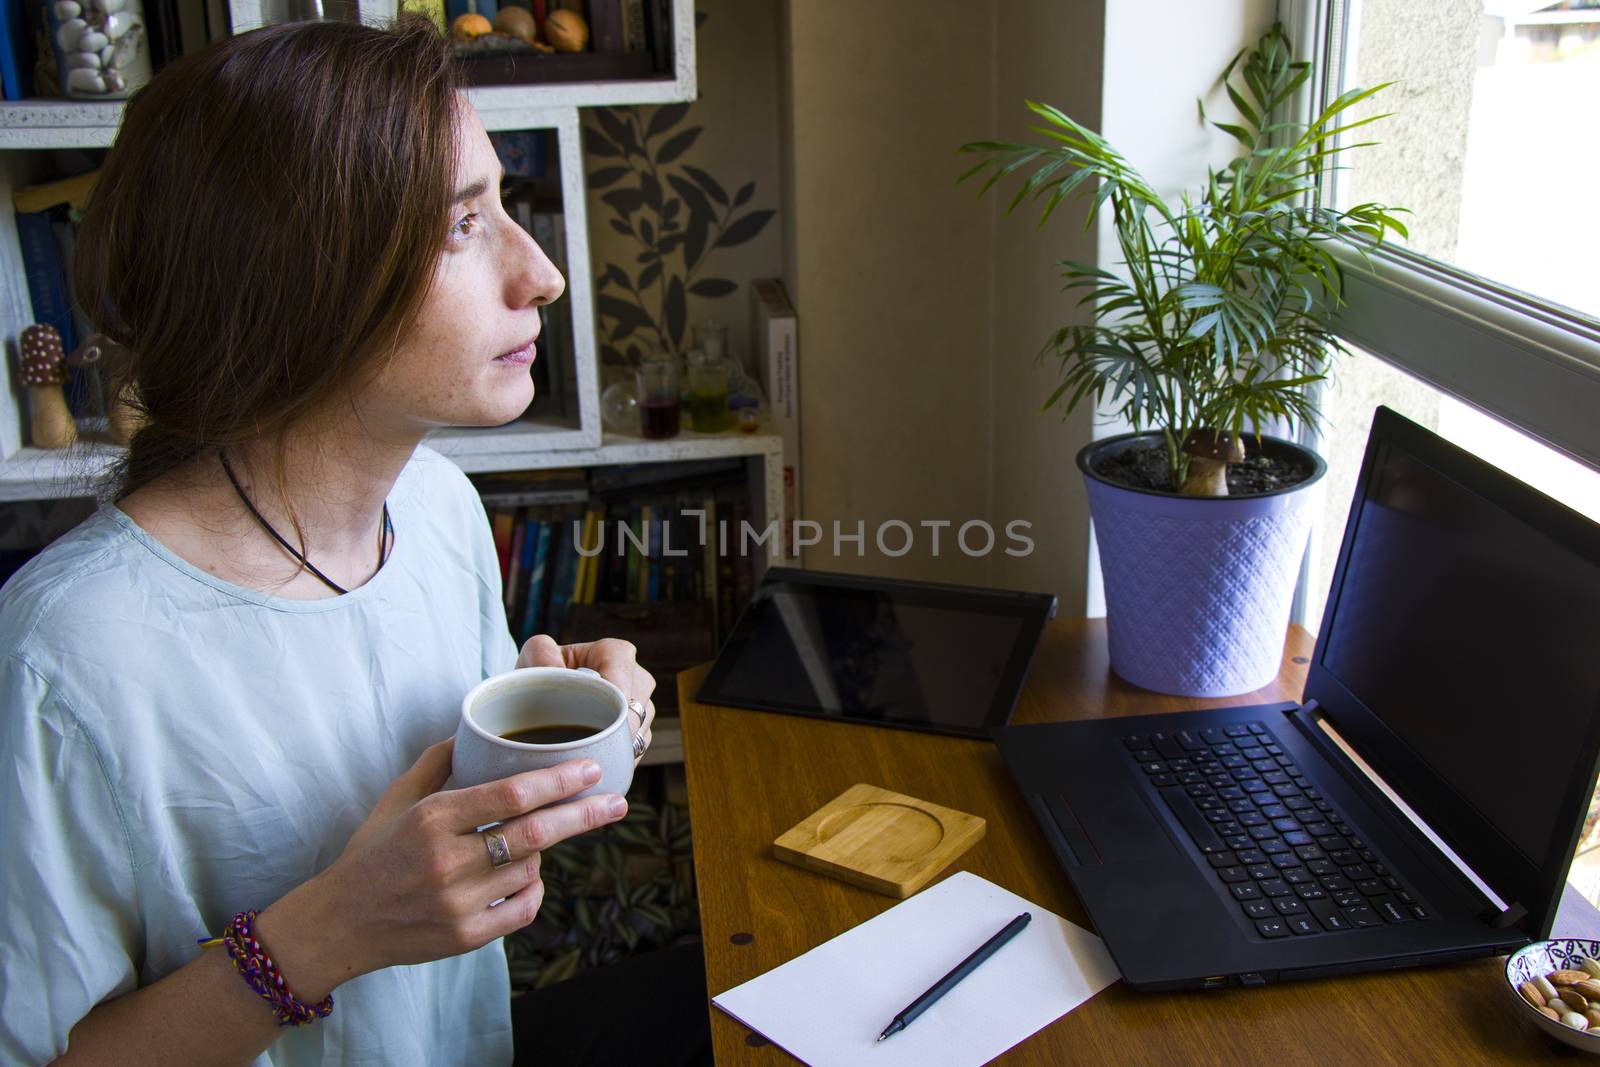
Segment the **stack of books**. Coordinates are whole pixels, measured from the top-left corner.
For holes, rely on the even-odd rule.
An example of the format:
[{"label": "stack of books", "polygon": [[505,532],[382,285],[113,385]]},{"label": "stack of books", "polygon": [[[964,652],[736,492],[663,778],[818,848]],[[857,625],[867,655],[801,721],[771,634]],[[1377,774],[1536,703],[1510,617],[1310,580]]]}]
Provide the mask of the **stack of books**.
[{"label": "stack of books", "polygon": [[677,626],[687,616],[703,626],[712,649],[721,642],[752,594],[755,552],[764,550],[741,534],[752,518],[740,459],[632,465],[478,476],[477,481],[500,555],[508,623],[519,644],[539,632],[568,643],[574,618],[585,605],[695,604],[699,611],[673,614]]}]

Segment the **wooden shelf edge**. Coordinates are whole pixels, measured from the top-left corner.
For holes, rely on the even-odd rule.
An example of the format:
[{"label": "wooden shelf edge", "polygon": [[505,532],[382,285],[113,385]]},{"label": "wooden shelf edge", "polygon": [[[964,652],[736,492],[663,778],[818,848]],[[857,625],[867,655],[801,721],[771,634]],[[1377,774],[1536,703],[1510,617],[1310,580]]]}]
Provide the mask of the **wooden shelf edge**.
[{"label": "wooden shelf edge", "polygon": [[[598,447],[570,448],[551,447],[525,448],[512,441],[495,442],[493,435],[484,435],[491,447],[481,451],[454,452],[432,437],[426,442],[470,473],[511,470],[658,462],[781,454],[782,438],[766,426],[754,434],[696,434],[689,431],[671,439],[657,440],[606,434]],[[104,442],[89,442],[72,449],[58,450],[23,449],[0,463],[0,503],[91,496],[99,480],[122,450]],[[518,439],[542,436],[521,432]]]}]

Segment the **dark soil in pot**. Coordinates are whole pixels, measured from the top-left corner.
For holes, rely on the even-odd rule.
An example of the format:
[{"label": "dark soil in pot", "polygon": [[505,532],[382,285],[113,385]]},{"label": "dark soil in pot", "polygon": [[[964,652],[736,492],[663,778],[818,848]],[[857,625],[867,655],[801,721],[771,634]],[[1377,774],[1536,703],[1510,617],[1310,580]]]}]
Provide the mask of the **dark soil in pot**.
[{"label": "dark soil in pot", "polygon": [[[1178,489],[1171,482],[1166,449],[1161,444],[1128,446],[1096,457],[1092,465],[1094,473],[1115,484],[1139,490],[1175,493]],[[1242,463],[1230,465],[1226,475],[1229,494],[1234,496],[1273,493],[1296,485],[1313,476],[1317,467],[1309,459],[1298,456],[1271,455],[1257,451],[1250,453]]]}]

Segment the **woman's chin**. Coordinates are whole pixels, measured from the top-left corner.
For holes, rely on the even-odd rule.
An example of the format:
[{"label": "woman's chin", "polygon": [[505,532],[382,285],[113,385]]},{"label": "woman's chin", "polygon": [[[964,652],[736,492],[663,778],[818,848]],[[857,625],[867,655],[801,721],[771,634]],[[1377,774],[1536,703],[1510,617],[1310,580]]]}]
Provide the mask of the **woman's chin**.
[{"label": "woman's chin", "polygon": [[520,398],[502,396],[496,397],[493,403],[487,405],[478,417],[469,422],[464,422],[459,425],[482,427],[501,427],[517,420],[531,407],[534,397],[534,389],[530,380],[524,393]]}]

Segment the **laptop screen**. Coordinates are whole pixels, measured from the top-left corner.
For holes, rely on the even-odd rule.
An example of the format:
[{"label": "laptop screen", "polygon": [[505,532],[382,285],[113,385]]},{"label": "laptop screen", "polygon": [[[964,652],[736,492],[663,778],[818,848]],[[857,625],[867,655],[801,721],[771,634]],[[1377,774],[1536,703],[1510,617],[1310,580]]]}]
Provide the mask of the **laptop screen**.
[{"label": "laptop screen", "polygon": [[1393,736],[1375,736],[1364,723],[1380,774],[1395,771],[1432,796],[1434,812],[1418,812],[1453,825],[1457,836],[1473,837],[1472,822],[1486,823],[1533,868],[1548,868],[1562,848],[1571,849],[1586,783],[1592,781],[1600,676],[1600,566],[1593,524],[1467,454],[1380,408],[1323,626],[1316,668]]}]

